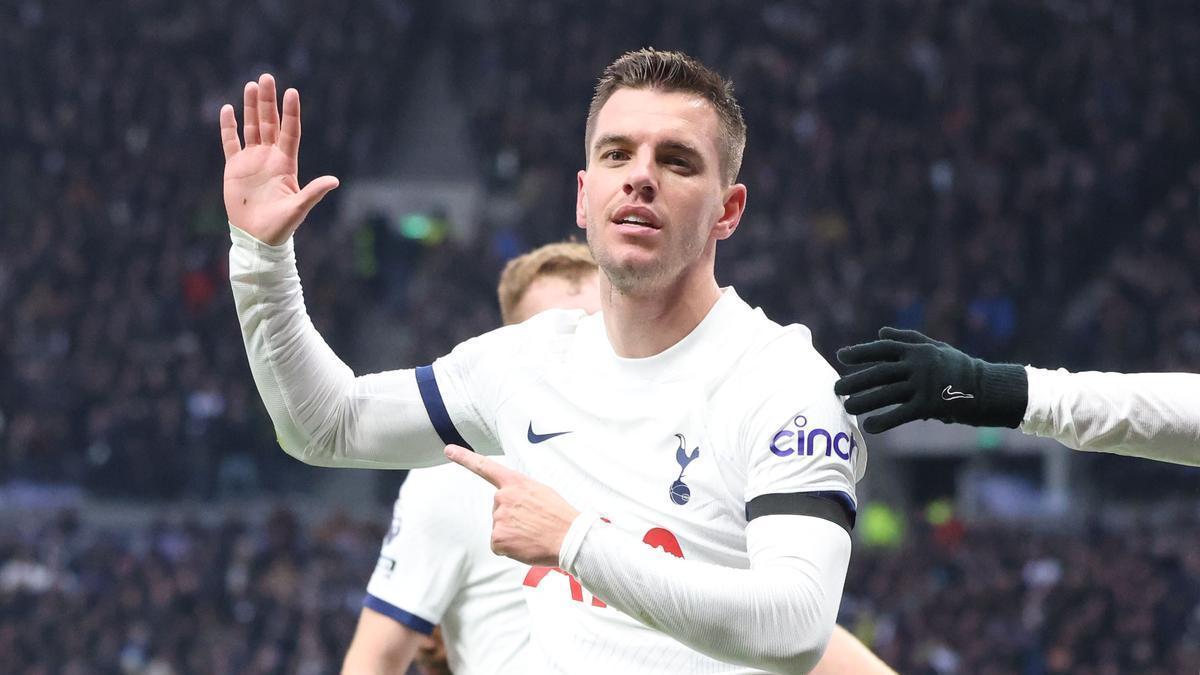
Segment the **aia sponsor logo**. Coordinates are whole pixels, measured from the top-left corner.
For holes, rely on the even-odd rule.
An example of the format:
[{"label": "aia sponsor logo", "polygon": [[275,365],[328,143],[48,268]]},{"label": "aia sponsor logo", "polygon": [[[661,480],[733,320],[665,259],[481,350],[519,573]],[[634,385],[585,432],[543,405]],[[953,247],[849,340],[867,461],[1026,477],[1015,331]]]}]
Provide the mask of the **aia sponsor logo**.
[{"label": "aia sponsor logo", "polygon": [[[585,603],[585,591],[581,583],[572,575],[557,567],[531,566],[523,582],[524,586],[538,588],[548,575],[555,573],[567,578],[571,601]],[[685,558],[684,553],[676,535],[667,529],[659,527],[654,527],[647,531],[643,538],[643,543],[651,547],[660,549],[678,558]],[[592,607],[603,608],[607,607],[607,603],[598,597],[592,596],[588,602]]]},{"label": "aia sponsor logo", "polygon": [[854,436],[845,432],[832,432],[827,429],[814,426],[809,428],[807,418],[803,415],[796,415],[785,427],[776,432],[770,445],[770,452],[779,457],[823,455],[827,457],[835,456],[843,460],[850,460],[858,446]]}]

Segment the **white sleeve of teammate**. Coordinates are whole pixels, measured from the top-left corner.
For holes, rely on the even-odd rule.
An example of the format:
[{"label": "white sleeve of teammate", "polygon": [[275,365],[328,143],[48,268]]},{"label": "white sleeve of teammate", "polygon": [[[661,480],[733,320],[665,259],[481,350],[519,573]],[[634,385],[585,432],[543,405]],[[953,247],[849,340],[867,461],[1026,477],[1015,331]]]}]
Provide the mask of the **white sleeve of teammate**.
[{"label": "white sleeve of teammate", "polygon": [[598,597],[640,621],[716,659],[781,673],[807,673],[819,660],[833,630],[848,565],[856,504],[855,485],[866,464],[865,450],[854,418],[846,413],[832,389],[837,373],[813,350],[806,331],[794,330],[760,350],[758,362],[742,369],[743,379],[714,407],[737,406],[746,414],[719,436],[745,453],[746,538],[750,569],[736,569],[677,558],[631,538],[588,514],[574,522],[560,551],[560,564]]},{"label": "white sleeve of teammate", "polygon": [[844,529],[826,520],[810,516],[772,515],[757,518],[748,524],[746,532],[751,569],[735,569],[679,558],[634,539],[591,514],[583,514],[571,525],[560,555],[560,566],[606,603],[712,658],[777,673],[808,673],[822,656],[836,619],[851,550],[851,539]]},{"label": "white sleeve of teammate", "polygon": [[463,511],[460,505],[446,505],[446,499],[462,496],[445,493],[455,482],[443,472],[459,467],[438,467],[412,472],[405,481],[395,506],[392,528],[393,536],[382,547],[380,560],[370,579],[364,604],[372,610],[388,616],[405,626],[426,635],[431,633],[434,625],[440,623],[448,607],[464,584],[470,547],[478,538],[476,516]]},{"label": "white sleeve of teammate", "polygon": [[1200,375],[1187,373],[1153,373],[1137,374],[1054,371],[1027,367],[1029,390],[1028,405],[1021,429],[1024,433],[1048,437],[1077,450],[1112,453],[1190,465],[1200,465]]},{"label": "white sleeve of teammate", "polygon": [[[230,276],[236,307],[254,381],[273,422],[280,445],[288,453],[306,463],[323,466],[379,468],[421,467],[444,463],[443,447],[451,441],[493,454],[497,452],[481,416],[456,426],[449,418],[431,367],[393,371],[357,377],[324,342],[307,315],[291,238],[280,246],[270,246],[231,225]],[[441,360],[440,371],[465,371],[461,379],[470,383],[476,360],[487,350],[475,347]],[[478,396],[475,405],[486,404],[487,396]]]}]

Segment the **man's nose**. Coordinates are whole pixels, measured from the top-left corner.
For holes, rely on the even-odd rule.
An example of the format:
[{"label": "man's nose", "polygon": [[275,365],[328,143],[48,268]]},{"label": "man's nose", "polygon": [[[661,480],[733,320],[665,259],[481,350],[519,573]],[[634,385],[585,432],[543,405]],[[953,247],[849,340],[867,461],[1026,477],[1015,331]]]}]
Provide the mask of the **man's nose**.
[{"label": "man's nose", "polygon": [[656,166],[653,157],[650,153],[639,153],[630,164],[630,169],[625,181],[624,190],[626,194],[632,196],[636,194],[639,198],[649,201],[654,199],[657,192],[657,181]]}]

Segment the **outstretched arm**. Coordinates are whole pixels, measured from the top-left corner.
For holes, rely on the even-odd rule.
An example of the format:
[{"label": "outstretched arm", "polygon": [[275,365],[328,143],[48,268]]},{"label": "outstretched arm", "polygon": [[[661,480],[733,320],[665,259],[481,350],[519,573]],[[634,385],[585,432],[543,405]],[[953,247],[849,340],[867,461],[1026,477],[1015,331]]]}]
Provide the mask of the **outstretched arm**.
[{"label": "outstretched arm", "polygon": [[292,234],[315,204],[338,184],[333,176],[317,178],[301,189],[296,176],[300,133],[300,104],[298,92],[290,88],[284,95],[282,122],[277,108],[274,78],[267,74],[245,86],[244,146],[239,142],[234,110],[227,104],[220,111],[222,147],[225,155],[224,198],[231,225],[230,275],[236,307],[253,376],[284,450],[305,462],[319,465],[385,468],[427,466],[444,461],[441,451],[444,443],[431,422],[414,371],[404,370],[357,378],[319,336],[307,314],[293,250]]},{"label": "outstretched arm", "polygon": [[936,419],[946,423],[1020,428],[1024,433],[1047,437],[1078,450],[1114,453],[1189,465],[1200,465],[1200,374],[1179,373],[1136,374],[1053,371],[1007,364],[993,364],[967,355],[953,347],[916,332],[882,328],[876,341],[841,349],[837,356],[844,364],[864,367],[836,382],[835,393],[846,396],[845,409],[852,414],[866,414],[893,405],[897,406],[866,419],[862,428],[876,434],[917,419]]},{"label": "outstretched arm", "polygon": [[1029,405],[1021,426],[1024,433],[1052,438],[1074,449],[1127,455],[1180,464],[1200,466],[1200,375],[1188,373],[1151,373],[1137,374],[1053,371],[1027,367],[1029,383]]}]

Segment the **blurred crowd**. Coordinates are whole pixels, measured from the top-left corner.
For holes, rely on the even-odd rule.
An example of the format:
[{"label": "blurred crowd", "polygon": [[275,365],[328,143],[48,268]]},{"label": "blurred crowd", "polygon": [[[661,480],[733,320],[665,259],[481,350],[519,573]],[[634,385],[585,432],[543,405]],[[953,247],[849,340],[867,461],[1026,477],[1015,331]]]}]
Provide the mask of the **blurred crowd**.
[{"label": "blurred crowd", "polygon": [[[457,100],[469,112],[472,138],[493,200],[511,199],[517,207],[489,215],[474,242],[448,241],[412,257],[363,256],[363,247],[384,247],[364,223],[334,223],[337,193],[315,211],[299,256],[310,313],[328,341],[352,363],[356,323],[376,297],[401,297],[405,366],[434,357],[497,320],[490,285],[505,256],[573,232],[574,173],[582,164],[583,119],[596,75],[622,50],[648,45],[686,50],[733,77],[751,129],[741,180],[750,186],[750,204],[738,235],[720,247],[719,278],[779,320],[807,323],[823,353],[869,337],[882,324],[916,328],[984,356],[1056,367],[1200,370],[1200,129],[1200,4],[1093,1],[735,2],[720,0],[483,3],[466,20],[428,1],[384,0],[333,6],[315,2],[194,3],[19,0],[0,7],[0,204],[0,476],[81,483],[95,490],[147,496],[210,495],[241,483],[267,488],[287,472],[261,470],[280,458],[245,364],[226,281],[226,237],[215,114],[222,101],[239,102],[241,83],[267,69],[307,94],[301,174],[365,175],[381,170],[423,52],[449,43]],[[413,269],[381,274],[379,259]]]},{"label": "blurred crowd", "polygon": [[[366,582],[377,554],[383,527],[338,516],[310,525],[281,509],[257,524],[232,515],[206,525],[195,519],[165,519],[146,528],[97,528],[68,513],[36,526],[0,525],[0,653],[4,654],[4,671],[28,675],[65,674],[181,675],[187,673],[270,675],[336,673],[352,634]],[[1191,538],[1178,536],[1178,522],[1130,523],[1120,527],[1097,527],[1083,535],[1039,536],[1002,526],[973,529],[954,522],[914,528],[894,549],[857,549],[847,582],[841,621],[899,671],[911,675],[1120,675],[1176,675],[1200,670],[1200,555]]]},{"label": "blurred crowd", "polygon": [[30,675],[181,675],[185,673],[265,675],[320,675],[337,672],[354,631],[368,577],[376,559],[385,527],[336,517],[308,527],[291,512],[280,510],[256,524],[232,515],[210,525],[195,519],[163,520],[146,527],[96,527],[69,513],[37,526],[6,523],[0,529],[0,648],[3,672]]},{"label": "blurred crowd", "polygon": [[968,527],[952,518],[935,526],[914,518],[917,527],[898,548],[856,548],[846,586],[840,620],[899,672],[911,675],[1122,675],[1175,675],[1200,671],[1200,552],[1185,532],[1194,527],[1195,514],[1177,513],[1111,524],[1096,523],[1081,533],[1044,532],[995,525]]},{"label": "blurred crowd", "polygon": [[[0,231],[0,476],[85,484],[99,491],[159,497],[212,493],[217,483],[269,482],[270,472],[256,472],[256,463],[273,459],[273,435],[257,401],[236,325],[227,276],[228,235],[222,200],[217,110],[222,102],[240,103],[242,84],[269,68],[321,101],[307,109],[302,171],[311,177],[310,165],[339,176],[356,170],[387,137],[403,92],[403,66],[421,46],[420,11],[403,0],[331,5],[314,1],[262,2],[135,0],[117,2],[19,0],[0,4]],[[314,227],[303,263],[313,317],[333,346],[343,346],[362,299],[351,256],[337,255],[336,229]]]}]

